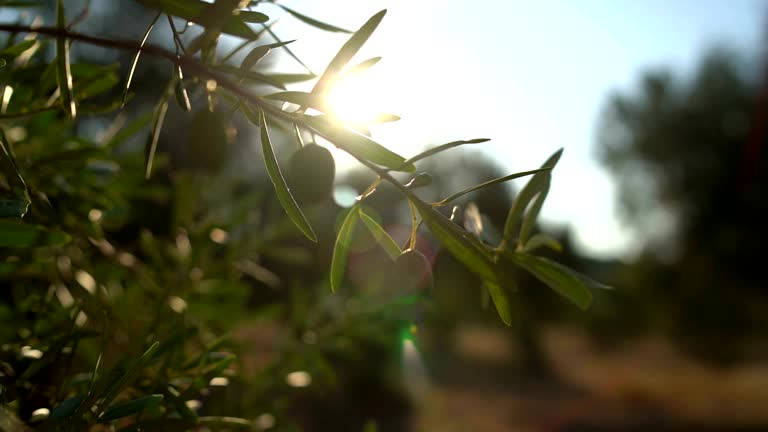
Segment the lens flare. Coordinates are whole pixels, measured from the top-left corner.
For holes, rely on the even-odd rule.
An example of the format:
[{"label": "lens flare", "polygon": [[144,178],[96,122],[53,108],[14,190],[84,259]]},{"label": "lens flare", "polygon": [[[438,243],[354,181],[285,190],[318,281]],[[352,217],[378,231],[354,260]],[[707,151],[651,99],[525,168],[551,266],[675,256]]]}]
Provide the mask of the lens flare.
[{"label": "lens flare", "polygon": [[401,349],[401,365],[406,388],[411,397],[415,400],[423,400],[428,389],[429,380],[422,357],[415,343],[414,336],[415,325],[402,330],[400,335]]}]

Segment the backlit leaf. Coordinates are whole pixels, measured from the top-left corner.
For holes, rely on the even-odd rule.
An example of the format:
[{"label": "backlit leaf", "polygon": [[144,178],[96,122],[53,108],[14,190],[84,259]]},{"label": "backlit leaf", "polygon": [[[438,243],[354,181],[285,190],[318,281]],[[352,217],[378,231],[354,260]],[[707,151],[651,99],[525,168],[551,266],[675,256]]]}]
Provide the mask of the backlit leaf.
[{"label": "backlit leaf", "polygon": [[399,246],[385,230],[372,218],[361,209],[359,213],[362,220],[373,236],[393,260],[400,256],[402,252]]},{"label": "backlit leaf", "polygon": [[290,191],[278,165],[269,136],[265,117],[263,112],[260,112],[261,143],[267,171],[272,182],[279,201],[293,223],[300,229],[303,234],[313,242],[317,242],[317,238],[309,223],[296,202]]},{"label": "backlit leaf", "polygon": [[441,214],[430,205],[420,200],[410,199],[418,210],[424,222],[445,249],[449,251],[457,260],[461,262],[471,271],[479,276],[483,280],[498,284],[500,281],[490,251],[484,246],[471,234],[465,231]]},{"label": "backlit leaf", "polygon": [[431,176],[427,173],[420,173],[405,185],[406,188],[413,189],[428,186],[432,184],[433,180]]},{"label": "backlit leaf", "polygon": [[[543,192],[545,198],[551,176],[550,170],[555,167],[561,155],[563,150],[559,148],[542,166],[542,168],[549,168],[549,170],[535,174],[517,195],[509,212],[504,227],[502,240],[499,246],[500,251],[506,249],[507,245],[513,240],[514,230],[518,222],[523,216],[526,209],[534,198]],[[531,207],[531,211],[526,217],[529,221],[528,224],[532,224],[537,216],[543,202],[543,197],[539,203]],[[524,245],[527,238],[520,237],[518,240],[519,244]]]},{"label": "backlit leaf", "polygon": [[[218,2],[213,4],[198,0],[138,0],[144,5],[151,8],[195,23],[205,27],[221,25],[221,31],[228,34],[251,40],[256,38],[257,34],[250,29],[243,18],[238,15],[234,15],[226,17],[226,21],[222,24],[214,22],[218,17],[213,14]],[[245,19],[253,19],[255,15],[246,15]]]},{"label": "backlit leaf", "polygon": [[526,243],[524,248],[522,248],[522,252],[529,252],[542,247],[546,247],[555,251],[561,252],[563,248],[559,241],[554,238],[542,233],[540,233],[532,236]]},{"label": "backlit leaf", "polygon": [[539,169],[512,174],[502,177],[485,182],[456,193],[434,204],[440,206],[448,204],[458,198],[462,196],[477,190],[503,182],[522,177],[550,170],[547,168],[543,169]]},{"label": "backlit leaf", "polygon": [[265,23],[269,21],[269,17],[265,14],[260,12],[254,11],[239,11],[241,12],[236,16],[243,21],[249,23],[254,23],[258,24]]},{"label": "backlit leaf", "polygon": [[[72,90],[73,86],[73,82],[70,64],[69,45],[66,38],[61,36],[57,38],[56,45],[57,82],[60,94],[62,105],[70,118],[75,118],[77,113],[75,101]],[[56,19],[58,29],[62,30],[66,30],[66,22],[64,10],[63,0],[58,0],[57,4]]]},{"label": "backlit leaf", "polygon": [[[139,59],[141,54],[141,50],[138,50],[134,56],[130,67],[128,73],[126,80],[125,88],[123,94],[123,106],[127,100],[128,93],[133,77]],[[161,14],[158,12],[153,19],[150,24],[145,31],[144,35],[141,41],[140,46],[142,49]]]},{"label": "backlit leaf", "polygon": [[153,164],[161,131],[164,123],[168,108],[168,103],[167,99],[163,99],[155,109],[153,125],[147,140],[145,147],[145,178],[150,178]]},{"label": "backlit leaf", "polygon": [[312,93],[317,94],[322,94],[330,83],[349,62],[365,43],[382,20],[386,13],[385,9],[372,16],[365,24],[358,29],[342,47],[326,68],[323,74],[313,88]]},{"label": "backlit leaf", "polygon": [[277,5],[296,18],[305,23],[311,26],[327,31],[332,32],[347,33],[351,33],[351,31],[329,24],[323,22],[307,16],[287,7],[280,4]]},{"label": "backlit leaf", "polygon": [[506,292],[498,285],[494,283],[486,281],[484,284],[484,288],[488,291],[499,316],[506,325],[510,327],[512,318],[510,304]]},{"label": "backlit leaf", "polygon": [[340,287],[344,277],[346,268],[349,248],[352,238],[352,234],[358,218],[358,208],[356,204],[349,210],[344,219],[339,230],[334,247],[330,272],[330,278],[331,290],[335,291]]},{"label": "backlit leaf", "polygon": [[408,163],[414,163],[420,160],[424,159],[433,155],[452,148],[463,145],[468,144],[477,144],[486,142],[490,140],[486,138],[481,138],[479,139],[463,140],[455,141],[440,145],[426,150],[412,157],[407,160]]},{"label": "backlit leaf", "polygon": [[287,41],[283,41],[270,44],[262,45],[253,48],[249,53],[243,60],[241,64],[241,72],[251,71],[250,70],[258,61],[269,53],[271,49],[280,47],[285,46],[295,41],[296,40],[291,40]]},{"label": "backlit leaf", "polygon": [[312,108],[325,113],[326,108],[323,100],[310,93],[297,91],[285,91],[283,92],[276,93],[269,95],[263,97],[266,99],[277,100],[287,102],[298,105]]},{"label": "backlit leaf", "polygon": [[350,130],[335,124],[324,116],[308,116],[303,116],[305,123],[325,138],[341,149],[357,157],[394,170],[408,172],[415,172],[415,166],[411,164],[406,164],[403,157],[387,149],[369,138]]},{"label": "backlit leaf", "polygon": [[509,259],[514,263],[528,271],[538,279],[582,309],[587,309],[590,305],[592,301],[592,296],[590,288],[595,288],[610,289],[607,286],[594,281],[560,264],[549,259],[523,253],[507,252],[501,256]]},{"label": "backlit leaf", "polygon": [[26,51],[36,46],[39,42],[35,40],[26,40],[17,44],[4,49],[0,53],[0,58],[6,61],[10,61],[14,59]]},{"label": "backlit leaf", "polygon": [[174,91],[177,103],[181,109],[187,112],[191,111],[191,106],[189,97],[183,81],[183,73],[181,68],[178,64],[175,69],[176,71],[176,83]]}]

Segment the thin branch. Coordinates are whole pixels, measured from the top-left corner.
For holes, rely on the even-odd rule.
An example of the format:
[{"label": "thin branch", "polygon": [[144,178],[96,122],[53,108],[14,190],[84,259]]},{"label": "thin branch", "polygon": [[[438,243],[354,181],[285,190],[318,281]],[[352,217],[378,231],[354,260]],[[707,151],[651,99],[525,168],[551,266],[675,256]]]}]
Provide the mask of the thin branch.
[{"label": "thin branch", "polygon": [[188,54],[179,36],[179,34],[175,26],[172,16],[167,14],[167,18],[173,35],[177,51],[180,49],[183,54],[186,55]]},{"label": "thin branch", "polygon": [[87,18],[90,12],[90,8],[91,2],[90,0],[86,0],[85,5],[77,16],[68,24],[67,29],[71,29]]}]

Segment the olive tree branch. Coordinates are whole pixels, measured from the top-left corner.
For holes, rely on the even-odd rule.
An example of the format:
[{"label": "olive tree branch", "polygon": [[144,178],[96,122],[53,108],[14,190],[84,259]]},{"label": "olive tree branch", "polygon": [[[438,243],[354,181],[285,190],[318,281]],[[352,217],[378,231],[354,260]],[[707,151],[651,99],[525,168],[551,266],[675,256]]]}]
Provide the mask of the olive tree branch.
[{"label": "olive tree branch", "polygon": [[[116,38],[107,38],[95,36],[55,27],[33,27],[15,24],[0,23],[0,31],[11,33],[33,33],[54,38],[61,37],[93,45],[134,52],[139,51],[143,54],[163,59],[181,67],[197,77],[216,81],[217,85],[225,89],[255,105],[267,112],[286,121],[297,123],[303,127],[327,139],[324,134],[309,125],[299,117],[284,111],[266,102],[240,84],[223,73],[212,69],[200,60],[189,56],[179,56],[175,53],[155,45],[147,44],[142,45],[134,41]],[[381,178],[392,184],[409,199],[421,201],[417,196],[389,174],[389,170],[381,168],[347,151],[362,164],[376,173]],[[334,143],[342,150],[346,151],[344,147]]]}]

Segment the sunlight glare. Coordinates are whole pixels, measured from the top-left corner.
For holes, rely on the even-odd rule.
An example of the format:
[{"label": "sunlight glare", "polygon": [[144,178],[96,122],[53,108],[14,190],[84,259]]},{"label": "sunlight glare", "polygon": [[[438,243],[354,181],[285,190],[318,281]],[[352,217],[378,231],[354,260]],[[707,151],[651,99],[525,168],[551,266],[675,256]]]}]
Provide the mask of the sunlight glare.
[{"label": "sunlight glare", "polygon": [[355,127],[364,127],[374,122],[381,111],[381,93],[386,90],[380,85],[376,86],[366,73],[359,74],[351,73],[342,76],[332,85],[325,98],[329,113],[337,122]]},{"label": "sunlight glare", "polygon": [[428,375],[421,354],[416,346],[413,334],[415,327],[401,331],[401,365],[406,389],[415,400],[422,400],[424,397],[429,385]]}]

